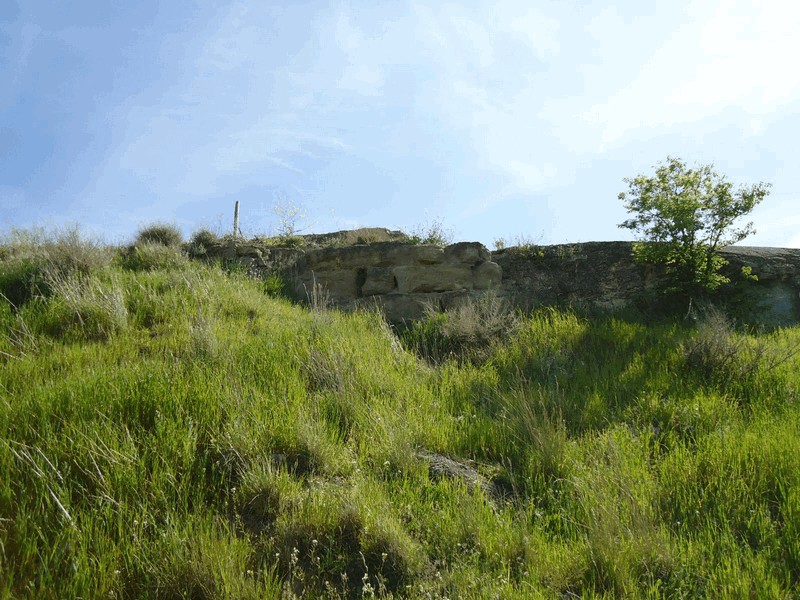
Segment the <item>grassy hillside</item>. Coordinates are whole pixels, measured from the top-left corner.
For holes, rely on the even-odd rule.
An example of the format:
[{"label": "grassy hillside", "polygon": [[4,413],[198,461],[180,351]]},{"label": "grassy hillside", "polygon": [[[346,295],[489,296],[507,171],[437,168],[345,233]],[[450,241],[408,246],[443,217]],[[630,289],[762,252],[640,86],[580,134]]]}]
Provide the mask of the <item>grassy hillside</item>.
[{"label": "grassy hillside", "polygon": [[0,454],[0,598],[537,597],[789,597],[800,584],[800,343],[800,328],[753,335],[735,331],[724,317],[712,312],[698,325],[682,322],[648,325],[549,309],[518,317],[489,302],[419,324],[398,336],[374,313],[345,314],[296,306],[272,293],[278,286],[188,260],[172,240],[152,239],[126,251],[104,249],[70,234],[47,237],[16,233],[0,255]]}]

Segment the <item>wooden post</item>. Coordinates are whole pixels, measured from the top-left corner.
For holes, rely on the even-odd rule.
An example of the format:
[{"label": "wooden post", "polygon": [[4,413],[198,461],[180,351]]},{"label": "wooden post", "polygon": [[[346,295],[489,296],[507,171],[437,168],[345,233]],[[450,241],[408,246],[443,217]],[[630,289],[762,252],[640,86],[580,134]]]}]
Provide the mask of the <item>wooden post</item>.
[{"label": "wooden post", "polygon": [[239,223],[239,201],[236,201],[235,204],[234,214],[233,231],[233,236],[236,237],[240,234]]}]

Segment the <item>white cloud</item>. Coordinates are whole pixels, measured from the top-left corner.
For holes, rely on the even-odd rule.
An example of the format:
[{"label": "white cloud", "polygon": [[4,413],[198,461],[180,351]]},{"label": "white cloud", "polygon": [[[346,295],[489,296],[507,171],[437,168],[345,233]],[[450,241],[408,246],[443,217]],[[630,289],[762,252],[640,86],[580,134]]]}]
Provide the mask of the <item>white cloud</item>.
[{"label": "white cloud", "polygon": [[785,247],[792,248],[800,248],[800,233],[797,233],[797,234],[787,240]]},{"label": "white cloud", "polygon": [[[599,133],[599,151],[638,131],[654,130],[699,122],[732,107],[759,118],[754,124],[752,120],[741,124],[744,131],[761,128],[769,115],[796,99],[800,84],[800,72],[791,64],[794,56],[800,55],[800,41],[795,33],[800,27],[800,9],[792,4],[762,3],[757,6],[726,0],[711,4],[705,0],[692,4],[688,10],[691,21],[670,32],[659,49],[644,60],[629,82],[609,95],[607,100],[591,103],[578,113],[582,122]],[[622,34],[624,20],[611,18],[607,12],[596,27],[610,35]],[[666,32],[654,28],[653,35],[662,37]]]},{"label": "white cloud", "polygon": [[800,40],[796,37],[800,25],[800,5],[792,3],[763,2],[755,6],[749,2],[721,0],[706,19],[694,45],[697,61],[691,77],[680,82],[665,100],[668,105],[695,106],[699,115],[730,105],[740,106],[749,113],[764,114],[771,112],[795,98],[800,87],[800,71],[796,70],[795,59],[800,53]]},{"label": "white cloud", "polygon": [[559,33],[560,25],[558,20],[550,17],[541,11],[531,7],[523,15],[513,16],[509,19],[511,31],[522,39],[533,51],[539,60],[543,61],[556,56],[560,50]]},{"label": "white cloud", "polygon": [[745,245],[769,245],[781,247],[800,248],[800,213],[796,210],[800,203],[800,197],[792,197],[792,194],[784,194],[777,197],[769,197],[755,209],[748,219],[754,222],[756,233],[741,243]]},{"label": "white cloud", "polygon": [[[185,193],[216,189],[219,177],[227,173],[246,173],[268,163],[302,173],[297,157],[344,151],[366,154],[369,150],[354,146],[341,132],[342,109],[356,111],[363,102],[365,119],[360,128],[385,129],[395,138],[414,128],[413,119],[433,117],[456,136],[452,143],[462,144],[472,163],[507,179],[509,193],[538,190],[552,180],[557,171],[541,141],[543,134],[530,109],[542,98],[530,66],[559,54],[558,21],[522,3],[499,8],[487,5],[474,10],[454,5],[433,8],[415,3],[408,14],[382,22],[360,20],[345,6],[318,15],[302,53],[270,66],[258,65],[267,41],[258,34],[261,15],[256,9],[233,6],[220,20],[180,91],[181,98],[201,99],[201,103],[180,107],[189,123],[203,128],[209,103],[223,108],[230,97],[242,111],[210,128],[207,140],[191,144],[180,186]],[[127,164],[152,162],[154,146],[169,154],[170,138],[188,139],[182,126],[163,122],[151,130],[171,132],[165,144],[154,142],[155,133],[143,133],[125,155]],[[386,113],[395,123],[374,123],[369,119],[382,118],[382,107],[396,103],[395,93],[408,95],[411,113]],[[222,76],[230,78],[238,96],[216,89]]]},{"label": "white cloud", "polygon": [[536,116],[550,124],[561,145],[574,155],[601,155],[635,142],[640,143],[667,135],[678,135],[701,147],[706,137],[727,126],[737,131],[742,138],[759,136],[775,121],[799,109],[800,71],[794,67],[794,57],[800,55],[800,8],[795,4],[771,1],[754,4],[732,0],[697,0],[685,3],[660,3],[649,5],[653,12],[607,7],[593,14],[576,15],[578,23],[585,23],[582,33],[569,40],[573,66],[577,62],[581,83],[579,90],[555,88],[537,107]]},{"label": "white cloud", "polygon": [[382,65],[376,60],[376,56],[370,50],[376,45],[367,39],[363,31],[353,24],[348,14],[342,11],[337,15],[334,30],[334,43],[343,54],[344,62],[341,68],[341,74],[336,83],[337,90],[346,90],[366,96],[378,96],[382,94],[385,77]]},{"label": "white cloud", "polygon": [[435,82],[421,89],[418,103],[433,114],[455,134],[478,168],[491,172],[504,178],[503,193],[480,199],[471,209],[485,209],[509,195],[539,191],[553,180],[557,171],[549,156],[549,150],[543,142],[547,135],[533,113],[545,92],[541,61],[559,55],[558,20],[520,3],[473,10],[448,5],[436,10],[427,6],[415,5],[415,26],[418,38],[436,75]]},{"label": "white cloud", "polygon": [[556,167],[553,163],[548,162],[541,166],[535,164],[517,160],[510,160],[507,164],[507,169],[514,174],[522,187],[528,189],[537,189],[548,181],[556,176],[558,172]]},{"label": "white cloud", "polygon": [[[299,40],[296,54],[280,55],[287,49],[276,45],[272,24],[279,16],[272,9],[237,3],[220,12],[208,30],[187,34],[185,54],[193,57],[183,64],[178,56],[170,68],[181,74],[157,95],[150,89],[144,102],[136,98],[118,109],[116,117],[118,144],[85,192],[94,195],[103,194],[120,176],[120,169],[135,178],[167,202],[177,193],[203,197],[227,191],[276,168],[295,174],[303,174],[302,160],[350,149],[329,117],[348,87],[363,90],[376,83],[374,75],[356,65],[349,72],[341,57],[330,52],[333,42],[324,22],[306,23],[308,40]],[[351,50],[363,42],[355,29],[338,36]],[[319,34],[320,52],[305,52]]]},{"label": "white cloud", "polygon": [[[572,183],[579,164],[668,131],[700,136],[712,118],[727,107],[743,111],[742,132],[757,137],[797,97],[800,72],[785,63],[799,52],[792,32],[798,28],[797,9],[763,3],[751,17],[731,0],[710,3],[657,3],[650,14],[636,14],[638,8],[598,8],[557,4],[532,9],[527,2],[464,4],[411,3],[407,10],[394,6],[392,16],[333,4],[309,15],[307,6],[287,16],[249,2],[232,6],[187,45],[186,56],[195,56],[157,100],[138,108],[124,107],[120,146],[107,162],[110,182],[121,165],[167,198],[175,190],[199,196],[226,191],[226,186],[247,185],[279,170],[306,181],[335,162],[353,168],[374,168],[388,183],[409,177],[402,164],[409,156],[433,162],[444,178],[471,180],[487,185],[471,197],[451,201],[463,213],[481,214],[510,198],[533,198],[542,204],[544,194]],[[273,24],[280,21],[295,41],[274,42]],[[425,143],[438,136],[436,149]]]},{"label": "white cloud", "polygon": [[383,92],[384,77],[383,70],[379,68],[366,65],[347,65],[337,83],[337,90],[346,90],[355,92],[365,96],[380,96]]}]

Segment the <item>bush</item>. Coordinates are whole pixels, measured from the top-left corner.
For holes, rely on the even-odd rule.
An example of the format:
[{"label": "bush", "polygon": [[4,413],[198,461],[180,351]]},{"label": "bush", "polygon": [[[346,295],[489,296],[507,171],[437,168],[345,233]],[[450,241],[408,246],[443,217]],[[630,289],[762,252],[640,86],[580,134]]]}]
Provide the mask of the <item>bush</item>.
[{"label": "bush", "polygon": [[749,378],[759,371],[770,371],[787,361],[800,352],[800,345],[796,344],[778,351],[771,349],[763,336],[756,338],[736,332],[733,320],[722,311],[714,307],[705,309],[697,325],[697,334],[683,346],[683,352],[686,363],[690,368],[700,373],[705,379],[718,383],[729,383],[740,382]]},{"label": "bush", "polygon": [[64,277],[74,274],[88,275],[103,269],[110,264],[113,256],[111,249],[97,241],[85,238],[77,227],[49,232],[43,229],[12,230],[3,242],[3,258],[0,262],[0,293],[15,307],[21,306],[36,296],[48,297],[52,292],[49,283],[53,278]]},{"label": "bush", "polygon": [[43,296],[49,293],[46,287],[44,275],[45,271],[45,265],[43,261],[28,259],[11,260],[0,263],[0,293],[10,304],[16,308],[20,307],[36,296]]},{"label": "bush", "polygon": [[167,224],[158,223],[149,226],[141,230],[137,235],[134,245],[137,246],[151,244],[156,244],[168,247],[178,247],[182,242],[182,235],[180,231],[176,226]]},{"label": "bush", "polygon": [[26,316],[34,328],[52,337],[73,340],[104,340],[125,329],[128,323],[128,313],[123,293],[119,285],[113,281],[109,283],[99,281],[95,278],[79,275],[62,276],[58,275],[49,277],[48,286],[52,293],[44,308],[32,305]]},{"label": "bush", "polygon": [[290,240],[298,236],[306,227],[300,225],[305,221],[307,214],[306,210],[303,204],[297,201],[279,197],[273,202],[273,212],[277,220],[276,229],[277,237],[283,240]]},{"label": "bush", "polygon": [[634,245],[634,255],[638,261],[664,265],[670,282],[666,292],[694,295],[710,292],[730,281],[718,271],[727,263],[717,252],[719,248],[739,242],[754,232],[751,222],[740,228],[733,227],[740,218],[748,214],[769,194],[769,184],[759,183],[733,192],[731,183],[714,171],[712,165],[701,165],[693,170],[677,158],[668,157],[666,163],[659,165],[653,178],[642,175],[624,180],[629,186],[629,191],[620,193],[619,198],[633,217],[618,225],[637,232],[641,240]]},{"label": "bush", "polygon": [[438,218],[433,220],[429,223],[422,224],[415,227],[408,236],[409,238],[409,243],[416,244],[427,244],[441,246],[446,246],[452,243],[454,239],[454,233],[451,229],[444,227],[442,218]]},{"label": "bush", "polygon": [[146,243],[133,246],[123,251],[120,256],[120,264],[123,268],[133,271],[150,271],[162,269],[177,269],[184,268],[188,265],[187,257],[178,246],[167,246],[157,243]]},{"label": "bush", "polygon": [[188,245],[188,251],[190,256],[194,257],[206,255],[209,248],[215,244],[219,243],[219,236],[210,230],[202,229],[193,233]]},{"label": "bush", "polygon": [[270,297],[291,297],[291,289],[288,283],[277,274],[270,274],[261,279],[264,293]]},{"label": "bush", "polygon": [[286,472],[267,469],[247,473],[238,494],[238,514],[246,529],[269,540],[261,560],[271,565],[277,560],[278,572],[283,576],[285,597],[322,597],[322,591],[341,593],[331,597],[390,597],[418,578],[425,563],[424,553],[417,543],[406,533],[385,504],[378,489],[365,485],[346,490],[339,486],[314,480],[301,485]]},{"label": "bush", "polygon": [[431,307],[427,310],[425,319],[415,323],[403,333],[406,343],[422,357],[435,364],[451,358],[466,362],[477,363],[485,362],[490,357],[492,348],[498,343],[507,339],[517,331],[520,322],[517,313],[510,309],[503,299],[492,293],[486,293],[470,299],[447,312],[443,312]]}]

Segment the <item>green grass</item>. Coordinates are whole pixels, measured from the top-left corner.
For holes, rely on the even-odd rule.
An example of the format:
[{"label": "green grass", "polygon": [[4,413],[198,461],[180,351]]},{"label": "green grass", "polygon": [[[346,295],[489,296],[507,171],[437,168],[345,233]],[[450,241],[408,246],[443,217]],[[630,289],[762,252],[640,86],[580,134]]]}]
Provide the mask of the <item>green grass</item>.
[{"label": "green grass", "polygon": [[[649,325],[549,308],[509,320],[494,311],[488,336],[457,322],[473,312],[436,317],[399,337],[376,314],[304,309],[268,292],[262,282],[185,259],[176,248],[143,246],[134,254],[89,246],[76,237],[32,240],[18,234],[4,246],[0,268],[0,293],[16,293],[17,302],[0,299],[0,598],[533,597],[792,597],[800,583],[800,358],[800,328],[752,335],[713,319],[700,328],[681,322]],[[456,477],[435,477],[422,453],[438,453],[470,465],[500,495]],[[497,334],[505,322],[511,334]]]}]

